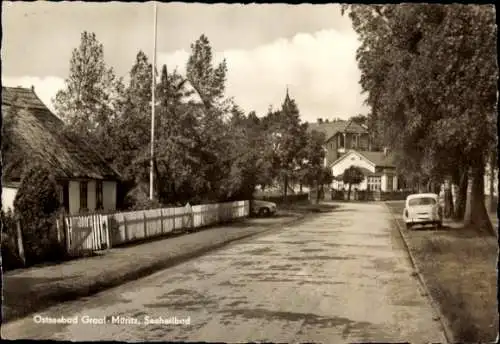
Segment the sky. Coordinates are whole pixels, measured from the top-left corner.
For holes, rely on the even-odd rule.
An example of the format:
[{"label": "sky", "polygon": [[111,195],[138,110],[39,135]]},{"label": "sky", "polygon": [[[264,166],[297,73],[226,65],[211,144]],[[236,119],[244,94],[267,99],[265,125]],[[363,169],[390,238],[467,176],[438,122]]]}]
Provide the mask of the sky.
[{"label": "sky", "polygon": [[[184,75],[191,44],[204,33],[213,47],[216,64],[226,58],[228,69],[226,92],[245,112],[256,111],[259,116],[265,115],[269,107],[279,108],[284,99],[287,86],[291,97],[295,99],[303,121],[315,121],[319,118],[348,118],[355,115],[368,113],[359,84],[360,74],[355,57],[359,42],[348,17],[342,16],[338,4],[318,5],[305,4],[299,5],[273,4],[262,5],[158,3],[157,20],[157,66],[167,65],[169,70],[177,69]],[[58,90],[64,88],[64,79],[68,77],[71,51],[79,45],[81,33],[86,30],[95,33],[98,40],[103,44],[105,61],[120,76],[127,78],[139,50],[144,51],[151,61],[153,56],[154,3],[130,3],[108,2],[101,3],[67,2],[5,2],[2,11],[3,38],[2,43],[2,86],[35,87],[35,92],[53,110],[52,100]]]}]

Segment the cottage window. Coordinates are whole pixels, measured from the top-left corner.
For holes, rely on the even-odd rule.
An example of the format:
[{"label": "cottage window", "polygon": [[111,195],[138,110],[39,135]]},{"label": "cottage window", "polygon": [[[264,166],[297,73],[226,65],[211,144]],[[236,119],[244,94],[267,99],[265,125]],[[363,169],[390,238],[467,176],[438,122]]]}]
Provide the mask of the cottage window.
[{"label": "cottage window", "polygon": [[373,191],[377,191],[381,190],[381,177],[379,176],[372,176],[368,177],[368,190]]},{"label": "cottage window", "polygon": [[80,183],[80,211],[87,211],[88,207],[87,203],[88,197],[88,182],[84,181],[83,181],[81,182]]},{"label": "cottage window", "polygon": [[101,181],[97,181],[96,184],[96,208],[99,210],[103,209],[103,182]]},{"label": "cottage window", "polygon": [[67,181],[63,181],[59,183],[60,187],[60,193],[61,191],[60,198],[61,204],[65,211],[68,212],[69,212],[69,186]]},{"label": "cottage window", "polygon": [[63,185],[61,184],[57,184],[57,189],[59,196],[59,201],[61,206],[63,206],[64,202],[64,192]]}]

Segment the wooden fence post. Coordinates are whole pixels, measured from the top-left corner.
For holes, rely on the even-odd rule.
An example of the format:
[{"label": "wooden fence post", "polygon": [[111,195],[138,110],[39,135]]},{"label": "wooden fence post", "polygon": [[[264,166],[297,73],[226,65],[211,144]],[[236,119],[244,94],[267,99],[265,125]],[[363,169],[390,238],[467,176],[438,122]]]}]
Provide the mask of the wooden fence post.
[{"label": "wooden fence post", "polygon": [[190,225],[191,229],[193,229],[195,228],[194,219],[194,213],[192,208],[190,205],[189,211],[190,209],[190,213],[191,227]]},{"label": "wooden fence post", "polygon": [[64,212],[61,212],[57,221],[58,241],[60,247],[64,250],[67,255],[68,252],[68,244],[67,246],[68,237],[66,229],[66,226]]},{"label": "wooden fence post", "polygon": [[143,216],[144,232],[144,238],[147,238],[147,220],[145,211],[143,211]]},{"label": "wooden fence post", "polygon": [[70,254],[71,248],[71,222],[69,218],[63,217],[64,221],[64,225],[66,237],[66,250],[67,254]]},{"label": "wooden fence post", "polygon": [[60,214],[56,220],[56,224],[57,238],[58,244],[61,244],[61,227],[62,225],[60,219],[61,217]]},{"label": "wooden fence post", "polygon": [[110,229],[111,231],[109,224],[110,223],[109,219],[109,215],[105,215],[104,218],[103,222],[105,234],[106,238],[105,238],[108,251],[110,248],[111,250],[111,240]]},{"label": "wooden fence post", "polygon": [[161,234],[165,233],[164,232],[163,217],[163,210],[164,209],[160,208],[160,222]]},{"label": "wooden fence post", "polygon": [[23,242],[22,238],[21,223],[19,218],[16,219],[17,241],[17,246],[20,259],[21,258],[24,267],[26,265],[26,261],[25,256]]}]

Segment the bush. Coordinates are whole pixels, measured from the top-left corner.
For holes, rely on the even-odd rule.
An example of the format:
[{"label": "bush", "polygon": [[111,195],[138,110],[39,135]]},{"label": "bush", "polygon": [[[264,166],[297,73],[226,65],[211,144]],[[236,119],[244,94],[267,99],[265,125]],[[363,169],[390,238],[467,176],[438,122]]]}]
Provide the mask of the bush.
[{"label": "bush", "polygon": [[2,227],[1,240],[1,245],[2,267],[5,270],[10,270],[22,267],[23,265],[22,259],[20,258],[17,245],[16,230],[16,223],[14,215],[10,209],[6,214],[2,209],[1,214],[1,223]]},{"label": "bush", "polygon": [[135,202],[131,203],[129,207],[129,210],[144,210],[162,208],[163,206],[161,203],[156,200],[144,199],[140,200],[135,200]]},{"label": "bush", "polygon": [[62,251],[61,246],[57,239],[56,219],[60,204],[55,179],[51,176],[49,171],[42,166],[33,166],[23,177],[20,188],[14,201],[14,207],[16,215],[20,218],[24,246],[27,264],[30,265],[49,260],[56,260],[61,258]]},{"label": "bush", "polygon": [[[254,199],[261,200],[277,203],[280,204],[284,202],[284,196],[282,195],[265,195],[261,194],[259,195],[255,195]],[[307,201],[309,198],[309,193],[299,193],[295,194],[287,195],[287,202],[294,202]]]}]

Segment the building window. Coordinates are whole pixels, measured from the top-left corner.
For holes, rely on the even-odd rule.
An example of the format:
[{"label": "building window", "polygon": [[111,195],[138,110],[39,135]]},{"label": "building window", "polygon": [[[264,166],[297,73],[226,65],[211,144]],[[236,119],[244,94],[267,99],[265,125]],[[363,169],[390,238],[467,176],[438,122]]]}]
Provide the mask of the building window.
[{"label": "building window", "polygon": [[59,196],[59,201],[61,206],[63,206],[64,202],[64,189],[62,184],[57,184],[57,189]]},{"label": "building window", "polygon": [[60,195],[60,199],[61,205],[67,213],[68,211],[69,213],[69,186],[67,181],[61,181],[59,185]]},{"label": "building window", "polygon": [[83,181],[81,182],[80,183],[80,211],[87,211],[88,209],[87,201],[88,199],[88,182],[84,181]]},{"label": "building window", "polygon": [[96,181],[96,209],[101,210],[103,209],[103,182],[101,181]]},{"label": "building window", "polygon": [[381,189],[381,177],[379,176],[369,176],[367,181],[368,183],[368,190],[373,191],[380,191]]}]

